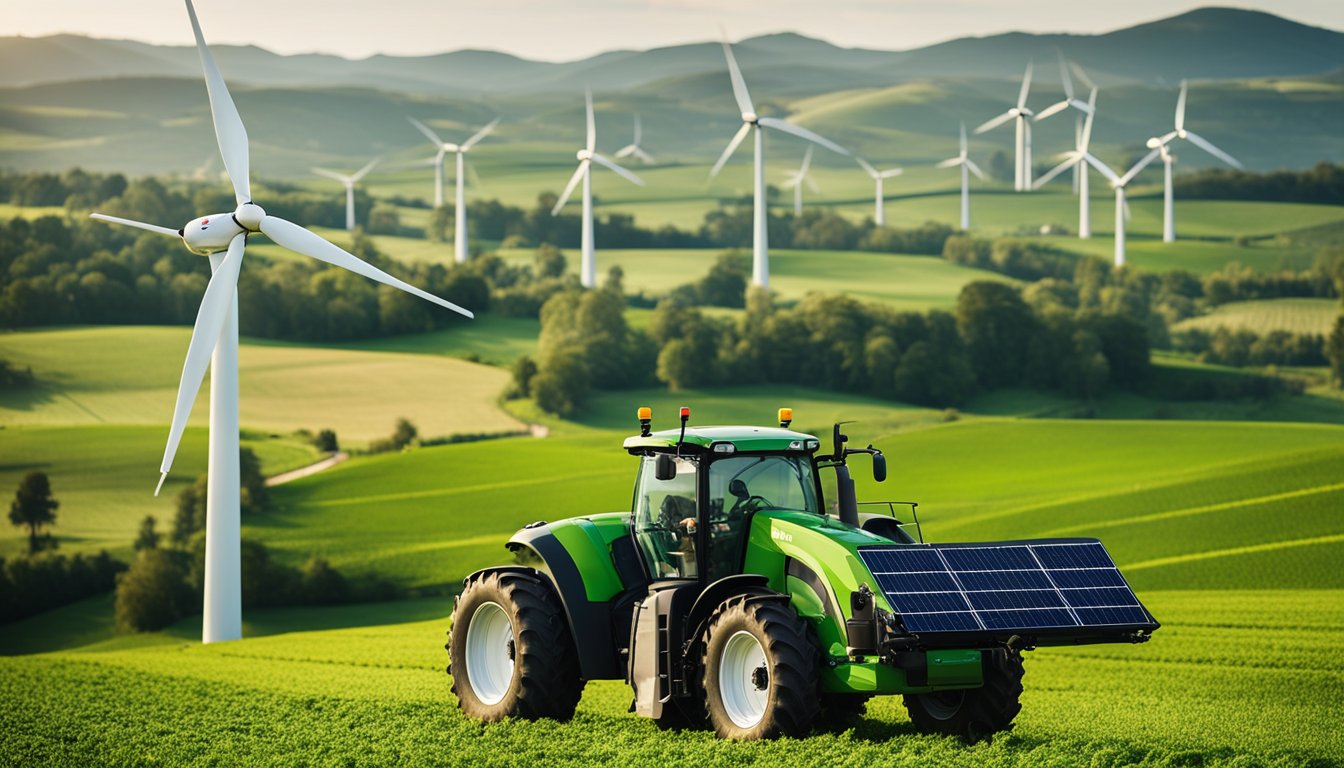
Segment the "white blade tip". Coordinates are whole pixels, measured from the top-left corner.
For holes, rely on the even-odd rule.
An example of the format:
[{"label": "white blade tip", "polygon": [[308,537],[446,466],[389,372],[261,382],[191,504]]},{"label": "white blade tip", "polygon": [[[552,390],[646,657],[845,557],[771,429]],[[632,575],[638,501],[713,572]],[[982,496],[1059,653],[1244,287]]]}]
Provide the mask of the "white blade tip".
[{"label": "white blade tip", "polygon": [[160,479],[155,489],[154,494],[155,497],[159,496],[162,487],[169,473],[162,471]]}]

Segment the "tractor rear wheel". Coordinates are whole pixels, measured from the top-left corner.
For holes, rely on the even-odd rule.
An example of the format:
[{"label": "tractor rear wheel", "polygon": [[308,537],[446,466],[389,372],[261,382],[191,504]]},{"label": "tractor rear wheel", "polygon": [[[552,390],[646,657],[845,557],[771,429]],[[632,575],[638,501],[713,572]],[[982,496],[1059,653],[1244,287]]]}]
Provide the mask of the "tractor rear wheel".
[{"label": "tractor rear wheel", "polygon": [[983,653],[984,684],[980,688],[905,695],[904,701],[912,723],[922,732],[954,735],[972,743],[995,733],[1009,729],[1014,718],[1021,709],[1019,698],[1023,690],[1021,682],[1024,672],[1022,658],[1019,652],[1000,648]]},{"label": "tractor rear wheel", "polygon": [[783,601],[739,596],[728,599],[717,608],[708,623],[702,664],[704,699],[709,721],[721,738],[745,740],[804,735],[812,729],[818,714],[818,651],[810,638],[808,625]]},{"label": "tractor rear wheel", "polygon": [[489,723],[507,717],[571,719],[584,686],[577,657],[561,605],[550,585],[538,575],[517,571],[489,571],[471,575],[455,606],[449,646],[452,689],[464,714]]}]

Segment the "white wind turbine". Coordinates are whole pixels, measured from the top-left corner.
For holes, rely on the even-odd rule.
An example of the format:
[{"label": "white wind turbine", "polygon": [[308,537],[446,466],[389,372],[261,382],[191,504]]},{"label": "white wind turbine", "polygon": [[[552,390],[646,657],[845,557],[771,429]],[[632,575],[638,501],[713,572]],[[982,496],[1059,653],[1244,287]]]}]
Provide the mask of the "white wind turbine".
[{"label": "white wind turbine", "polygon": [[1033,64],[1029,62],[1026,68],[1016,104],[1004,113],[982,124],[975,129],[975,133],[980,134],[986,132],[1010,121],[1015,121],[1016,132],[1015,143],[1016,166],[1014,183],[1016,191],[1028,191],[1031,187],[1031,125],[1034,114],[1026,105],[1032,77]]},{"label": "white wind turbine", "polygon": [[443,157],[450,152],[455,155],[456,163],[455,188],[455,222],[454,243],[455,261],[462,264],[469,259],[464,179],[467,153],[480,141],[490,134],[500,121],[499,117],[493,120],[461,144],[445,142],[428,127],[416,119],[408,117],[408,120],[430,140],[438,150],[434,162],[436,173],[436,208],[443,206]]},{"label": "white wind turbine", "polygon": [[1186,140],[1238,170],[1244,168],[1240,162],[1202,137],[1185,128],[1185,113],[1188,84],[1183,79],[1176,107],[1174,130],[1162,136],[1148,139],[1147,146],[1151,149],[1158,150],[1164,164],[1164,225],[1163,242],[1174,242],[1175,236],[1173,189],[1173,168],[1176,158],[1169,150],[1169,145],[1176,139]]},{"label": "white wind turbine", "polygon": [[956,156],[943,161],[937,164],[937,168],[959,167],[961,187],[960,226],[962,230],[970,230],[969,180],[968,172],[973,173],[982,180],[986,177],[980,168],[968,157],[968,144],[965,126],[963,122],[960,126],[960,153]]},{"label": "white wind turbine", "polygon": [[1090,154],[1086,155],[1086,160],[1109,180],[1115,192],[1115,230],[1114,263],[1117,268],[1126,264],[1126,249],[1125,226],[1130,216],[1129,206],[1126,197],[1126,185],[1161,154],[1158,149],[1153,149],[1122,176],[1117,175],[1111,168]]},{"label": "white wind turbine", "polygon": [[217,66],[206,45],[191,0],[185,0],[204,72],[214,125],[223,162],[233,186],[238,205],[235,210],[192,220],[179,230],[98,214],[94,218],[180,238],[191,252],[210,257],[213,274],[204,293],[185,360],[156,496],[168,474],[207,367],[211,373],[203,633],[204,643],[241,638],[240,491],[238,392],[238,321],[236,287],[247,235],[261,233],[285,248],[373,279],[470,317],[473,313],[414,287],[366,263],[301,226],[270,215],[252,201],[249,179],[249,151],[246,131]]},{"label": "white wind turbine", "polygon": [[856,161],[875,182],[875,226],[885,226],[885,206],[884,183],[886,179],[901,175],[904,169],[896,168],[880,171],[863,159],[856,157]]},{"label": "white wind turbine", "polygon": [[1072,168],[1078,185],[1079,203],[1079,217],[1078,232],[1081,239],[1090,238],[1090,197],[1087,164],[1099,162],[1089,151],[1097,94],[1097,89],[1093,88],[1088,102],[1086,102],[1087,114],[1083,127],[1077,138],[1075,149],[1064,154],[1065,161],[1034,182],[1034,188],[1038,189],[1066,170]]},{"label": "white wind turbine", "polygon": [[803,161],[799,169],[791,173],[782,186],[786,189],[793,189],[795,216],[801,216],[802,210],[802,188],[804,181],[815,192],[820,192],[820,187],[811,177],[809,173],[813,152],[813,148],[810,144],[806,149]]},{"label": "white wind turbine", "polygon": [[[1076,97],[1069,69],[1073,68],[1084,85],[1095,92],[1096,87],[1078,65],[1066,61],[1062,53],[1058,51],[1061,81],[1065,94],[1065,98],[1043,110],[1035,116],[1034,121],[1039,122],[1059,112],[1072,108],[1076,111],[1075,120],[1075,142],[1080,142],[1083,129],[1084,116],[1092,113],[1093,108],[1089,102],[1084,102]],[[1086,173],[1086,166],[1074,165],[1073,189],[1076,194],[1081,185],[1080,176]]]},{"label": "white wind turbine", "polygon": [[632,156],[637,158],[643,163],[647,165],[655,162],[654,157],[644,150],[641,145],[642,139],[642,127],[640,115],[634,114],[634,133],[632,143],[620,149],[614,154],[614,158],[621,159]]},{"label": "white wind turbine", "polygon": [[347,175],[321,168],[315,167],[311,169],[313,173],[342,183],[346,191],[346,230],[351,231],[355,230],[356,223],[354,197],[354,186],[366,176],[377,164],[380,160],[376,158],[358,171],[353,174]]},{"label": "white wind turbine", "polygon": [[711,170],[710,177],[715,177],[733,153],[754,128],[755,165],[754,169],[753,284],[768,288],[769,278],[767,218],[768,213],[765,181],[764,128],[770,128],[794,135],[846,156],[850,153],[835,143],[813,132],[779,119],[757,115],[744,81],[729,45],[725,40],[723,47],[729,70],[734,96],[741,113],[742,125],[733,137]]},{"label": "white wind turbine", "polygon": [[587,288],[596,287],[596,271],[593,236],[593,219],[591,181],[591,171],[593,162],[605,166],[635,184],[644,187],[644,182],[636,175],[596,152],[596,130],[591,91],[585,93],[586,101],[586,146],[577,151],[578,167],[567,184],[552,211],[552,215],[559,215],[581,179],[583,185],[582,196],[581,249],[581,284]]}]

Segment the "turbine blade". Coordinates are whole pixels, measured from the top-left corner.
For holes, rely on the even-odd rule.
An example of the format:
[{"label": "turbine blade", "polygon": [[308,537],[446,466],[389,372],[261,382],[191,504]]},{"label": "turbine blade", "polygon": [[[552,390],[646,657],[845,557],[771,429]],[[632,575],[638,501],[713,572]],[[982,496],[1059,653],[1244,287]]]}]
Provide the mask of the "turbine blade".
[{"label": "turbine blade", "polygon": [[222,159],[234,189],[237,202],[241,204],[251,201],[248,139],[246,130],[221,74],[205,41],[191,0],[185,0],[204,71],[213,120]]},{"label": "turbine blade", "polygon": [[755,110],[742,75],[728,42],[724,40],[722,44],[729,69],[734,97],[741,113],[754,113]]},{"label": "turbine blade", "polygon": [[963,158],[960,156],[956,157],[950,158],[936,164],[936,168],[944,168],[955,167],[963,162]]},{"label": "turbine blade", "polygon": [[1114,185],[1119,185],[1121,181],[1120,177],[1107,165],[1091,154],[1088,153],[1084,155],[1084,159],[1095,168]]},{"label": "turbine blade", "polygon": [[585,93],[586,105],[586,147],[589,152],[594,152],[596,143],[596,135],[595,120],[592,99],[591,89],[587,89]]},{"label": "turbine blade", "polygon": [[1034,62],[1029,61],[1025,71],[1024,76],[1017,103],[1017,106],[1020,110],[1025,108],[1029,92],[1032,76]]},{"label": "turbine blade", "polygon": [[654,156],[640,148],[636,147],[635,154],[644,164],[653,164],[655,160]]},{"label": "turbine blade", "polygon": [[621,159],[633,155],[638,151],[638,147],[634,144],[630,144],[616,151],[613,156],[614,158]]},{"label": "turbine blade", "polygon": [[1081,66],[1074,62],[1070,61],[1069,65],[1075,77],[1086,87],[1090,89],[1096,88],[1096,85],[1086,73]]},{"label": "turbine blade", "polygon": [[361,180],[378,165],[382,158],[375,158],[368,163],[368,164],[352,175],[351,180],[353,182],[357,182]]},{"label": "turbine blade", "polygon": [[794,135],[812,142],[839,154],[847,156],[851,153],[839,145],[809,130],[776,118],[765,117],[758,120],[759,125],[776,129]]},{"label": "turbine blade", "polygon": [[1042,176],[1035,180],[1033,184],[1033,189],[1039,189],[1044,185],[1066,170],[1077,165],[1083,159],[1080,153],[1068,153],[1070,157],[1066,160]]},{"label": "turbine blade", "polygon": [[468,151],[483,139],[489,135],[500,122],[500,118],[495,118],[461,145],[460,149],[464,152]]},{"label": "turbine blade", "polygon": [[1173,139],[1178,136],[1178,131],[1172,131],[1165,134],[1161,138],[1160,136],[1158,140],[1160,144],[1165,145]]},{"label": "turbine blade", "polygon": [[1072,101],[1074,98],[1074,92],[1072,80],[1069,74],[1067,64],[1061,49],[1057,49],[1057,53],[1061,76],[1061,80],[1066,97],[1066,101]]},{"label": "turbine blade", "polygon": [[797,173],[792,173],[780,186],[785,189],[791,189],[799,184],[802,179]]},{"label": "turbine blade", "polygon": [[645,186],[645,182],[632,172],[618,165],[611,160],[600,154],[595,153],[591,156],[593,161],[617,173],[638,186]]},{"label": "turbine blade", "polygon": [[711,179],[717,175],[723,166],[742,142],[745,138],[752,128],[752,124],[744,122],[737,132],[730,141],[726,148],[712,168],[709,175]]},{"label": "turbine blade", "polygon": [[1066,109],[1072,104],[1071,100],[1066,100],[1058,102],[1050,106],[1035,114],[1034,121],[1040,121]]},{"label": "turbine blade", "polygon": [[575,188],[578,184],[588,166],[588,161],[585,160],[580,162],[575,172],[571,177],[552,210],[552,215],[558,215],[572,194]]},{"label": "turbine blade", "polygon": [[1175,115],[1175,128],[1177,132],[1184,130],[1185,114],[1188,88],[1187,81],[1182,80]]},{"label": "turbine blade", "polygon": [[1160,154],[1160,150],[1154,149],[1146,155],[1132,168],[1118,180],[1118,186],[1124,187]]},{"label": "turbine blade", "polygon": [[879,172],[870,164],[862,158],[856,156],[855,159],[862,169],[864,169],[867,174],[874,179],[879,178]]},{"label": "turbine blade", "polygon": [[414,295],[470,318],[474,317],[472,312],[413,286],[365,262],[305,228],[278,217],[268,215],[259,223],[260,230],[277,244],[290,250],[347,270]]},{"label": "turbine blade", "polygon": [[640,144],[642,136],[642,128],[640,116],[637,112],[634,116],[634,139],[632,145],[637,147]]},{"label": "turbine blade", "polygon": [[168,228],[113,216],[97,213],[90,213],[91,218],[99,220],[137,228],[161,234],[179,238],[181,237],[178,231]]},{"label": "turbine blade", "polygon": [[1012,120],[1015,116],[1012,111],[1003,113],[999,116],[987,121],[974,129],[974,133],[979,134],[984,133]]},{"label": "turbine blade", "polygon": [[[1086,116],[1077,149],[1083,152],[1088,151],[1090,143],[1095,115],[1095,108],[1093,108]],[[1093,88],[1090,103],[1094,107],[1097,93],[1097,89]]]},{"label": "turbine blade", "polygon": [[812,159],[814,146],[809,145],[806,149],[802,165],[801,165],[799,173],[804,176],[807,175]]},{"label": "turbine blade", "polygon": [[880,177],[884,179],[899,176],[903,174],[903,168],[892,168],[894,169],[889,169],[880,173]]},{"label": "turbine blade", "polygon": [[819,184],[813,179],[809,176],[804,178],[809,187],[813,192],[818,193],[821,191]]},{"label": "turbine blade", "polygon": [[1185,138],[1197,146],[1231,166],[1237,169],[1243,169],[1242,164],[1233,157],[1197,134],[1190,131],[1186,131]]},{"label": "turbine blade", "polygon": [[464,164],[467,171],[470,184],[473,187],[485,191],[485,186],[473,162],[469,159],[465,159]]},{"label": "turbine blade", "polygon": [[1122,198],[1123,204],[1123,214],[1125,221],[1129,221],[1132,215],[1130,205],[1127,196]]},{"label": "turbine blade", "polygon": [[233,307],[239,269],[244,253],[246,233],[239,233],[230,243],[226,256],[212,276],[202,299],[185,359],[169,434],[161,467],[160,489],[164,479],[170,471],[188,419],[228,314]]},{"label": "turbine blade", "polygon": [[969,159],[965,159],[964,161],[968,169],[981,180],[985,180],[986,176],[979,166]]},{"label": "turbine blade", "polygon": [[967,154],[967,135],[964,121],[960,123],[960,152],[963,157]]},{"label": "turbine blade", "polygon": [[332,171],[320,168],[314,167],[310,169],[314,174],[343,183],[351,180],[351,177]]},{"label": "turbine blade", "polygon": [[408,116],[407,119],[418,129],[442,152],[444,142],[440,137],[427,126],[416,119]]}]

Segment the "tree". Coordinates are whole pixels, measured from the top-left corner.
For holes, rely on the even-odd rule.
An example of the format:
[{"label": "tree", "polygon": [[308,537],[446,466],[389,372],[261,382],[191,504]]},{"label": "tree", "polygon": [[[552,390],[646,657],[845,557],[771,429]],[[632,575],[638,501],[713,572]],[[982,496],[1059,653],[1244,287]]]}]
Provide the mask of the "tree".
[{"label": "tree", "polygon": [[28,527],[28,553],[33,554],[45,549],[55,548],[57,541],[50,535],[42,532],[43,527],[54,524],[56,518],[55,511],[60,505],[53,497],[48,477],[44,472],[34,471],[24,476],[20,483],[8,517],[15,527]]},{"label": "tree", "polygon": [[331,453],[339,451],[339,445],[337,435],[333,429],[322,429],[314,439],[314,443],[318,450]]},{"label": "tree", "polygon": [[534,258],[534,268],[536,276],[540,278],[558,278],[564,274],[566,267],[566,257],[558,248],[548,243],[543,243],[536,252]]},{"label": "tree", "polygon": [[115,613],[117,625],[127,631],[151,631],[163,628],[191,612],[193,601],[192,591],[185,582],[187,569],[184,555],[178,551],[153,548],[141,550],[131,568],[117,578]]},{"label": "tree", "polygon": [[157,548],[162,536],[155,529],[156,521],[153,516],[147,516],[142,520],[137,537],[133,544],[134,550],[138,552],[144,550]]},{"label": "tree", "polygon": [[1344,388],[1344,314],[1341,314],[1336,320],[1334,327],[1326,342],[1326,356],[1329,361],[1332,373],[1337,383]]},{"label": "tree", "polygon": [[531,378],[531,391],[539,407],[546,411],[563,416],[568,416],[578,411],[584,405],[592,387],[591,371],[580,349],[575,346],[567,346],[548,352],[539,365],[537,373]]},{"label": "tree", "polygon": [[1023,381],[1026,366],[1027,352],[1038,323],[1016,288],[1000,282],[978,281],[966,285],[959,296],[956,311],[956,327],[967,348],[978,381],[987,388],[1018,385]]},{"label": "tree", "polygon": [[396,449],[400,449],[405,447],[413,442],[418,436],[418,430],[409,420],[403,417],[397,420],[391,440]]},{"label": "tree", "polygon": [[185,546],[195,532],[204,528],[206,476],[202,474],[193,485],[188,486],[178,493],[176,504],[176,510],[171,537],[172,542],[180,547]]}]

